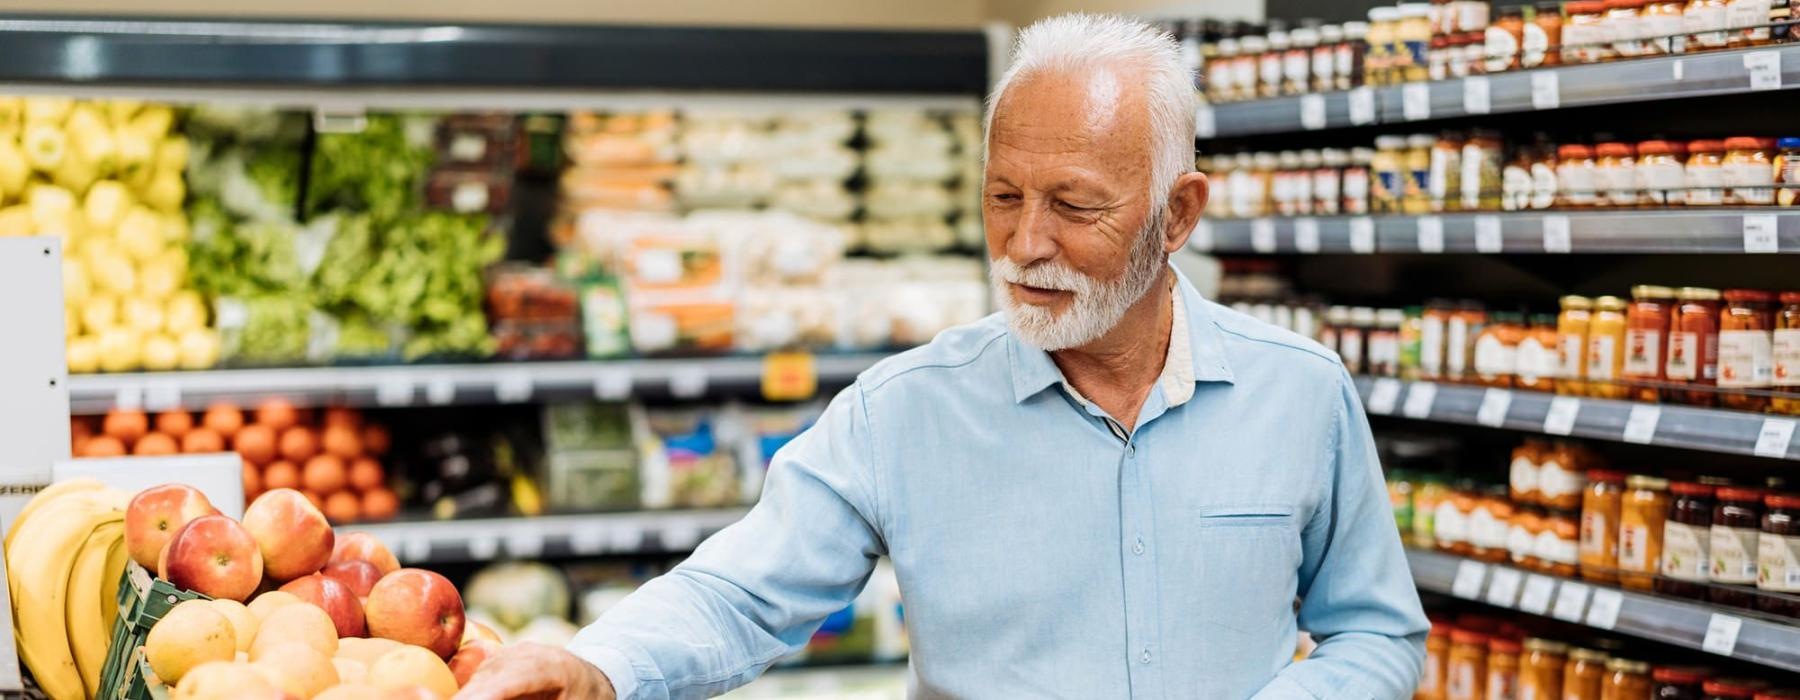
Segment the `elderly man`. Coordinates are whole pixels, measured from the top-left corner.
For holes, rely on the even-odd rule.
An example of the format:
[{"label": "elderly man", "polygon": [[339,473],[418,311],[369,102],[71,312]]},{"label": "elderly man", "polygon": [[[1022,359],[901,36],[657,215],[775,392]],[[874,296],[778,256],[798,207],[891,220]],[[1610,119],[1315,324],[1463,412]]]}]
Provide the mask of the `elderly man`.
[{"label": "elderly man", "polygon": [[[507,650],[482,669],[459,697],[486,699],[562,693],[565,698],[707,697],[741,685],[802,645],[825,617],[853,599],[882,555],[892,559],[907,606],[913,694],[920,697],[1027,698],[1403,698],[1420,673],[1425,621],[1391,520],[1367,421],[1340,360],[1320,345],[1209,303],[1167,264],[1205,208],[1207,182],[1193,170],[1192,87],[1172,39],[1137,22],[1071,14],[1027,27],[990,103],[984,208],[994,296],[1004,312],[872,367],[832,402],[818,424],[775,456],[760,504],[669,574],[649,583],[581,633],[567,650],[525,646]],[[1310,658],[1293,663],[1297,625],[1321,640]]]}]

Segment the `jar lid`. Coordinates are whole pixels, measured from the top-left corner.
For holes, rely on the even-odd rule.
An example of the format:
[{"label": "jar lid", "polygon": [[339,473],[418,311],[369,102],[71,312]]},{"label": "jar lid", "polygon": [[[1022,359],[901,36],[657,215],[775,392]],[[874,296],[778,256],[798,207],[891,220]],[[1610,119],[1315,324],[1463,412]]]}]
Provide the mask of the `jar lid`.
[{"label": "jar lid", "polygon": [[1320,42],[1325,43],[1336,43],[1342,41],[1344,36],[1343,29],[1338,25],[1327,24],[1320,26],[1317,30]]},{"label": "jar lid", "polygon": [[[1429,42],[1429,48],[1446,48],[1451,44],[1452,37],[1440,34],[1433,37]],[[1460,35],[1454,38],[1460,41]]]},{"label": "jar lid", "polygon": [[1628,9],[1641,8],[1646,4],[1646,0],[1606,0],[1605,5],[1607,10],[1620,9]]},{"label": "jar lid", "polygon": [[1707,153],[1723,151],[1725,147],[1721,141],[1708,139],[1690,141],[1687,146],[1690,153],[1696,153],[1707,152]]},{"label": "jar lid", "polygon": [[1351,323],[1359,325],[1371,325],[1375,323],[1376,314],[1375,309],[1368,307],[1354,307],[1350,313]]},{"label": "jar lid", "polygon": [[1606,664],[1607,671],[1635,674],[1648,674],[1651,669],[1647,662],[1638,660],[1621,658],[1610,658]]},{"label": "jar lid", "polygon": [[[1342,29],[1345,38],[1352,40],[1359,40],[1365,37],[1369,29],[1369,23],[1362,21],[1351,21],[1343,24]],[[1371,10],[1369,15],[1371,19],[1374,19],[1374,10]]]},{"label": "jar lid", "polygon": [[1575,295],[1565,295],[1559,299],[1560,306],[1565,309],[1582,310],[1591,309],[1593,304],[1593,300],[1585,296]]},{"label": "jar lid", "polygon": [[1555,16],[1560,19],[1562,8],[1562,3],[1555,0],[1551,0],[1543,2],[1538,2],[1535,6],[1539,19],[1548,15]]},{"label": "jar lid", "polygon": [[1495,325],[1519,325],[1523,323],[1524,319],[1524,315],[1519,312],[1505,311],[1498,311],[1490,314],[1490,322]]},{"label": "jar lid", "polygon": [[1603,651],[1587,648],[1571,648],[1568,653],[1569,658],[1573,660],[1587,662],[1605,662],[1608,658],[1608,654]]},{"label": "jar lid", "polygon": [[1381,326],[1398,327],[1404,323],[1406,316],[1406,312],[1400,309],[1390,309],[1382,309],[1377,312],[1376,323]]},{"label": "jar lid", "polygon": [[1375,138],[1375,144],[1376,148],[1383,151],[1401,149],[1406,147],[1406,137],[1397,135],[1385,135]]},{"label": "jar lid", "polygon": [[1712,669],[1700,666],[1656,666],[1652,672],[1652,677],[1655,682],[1662,683],[1693,684],[1702,682],[1712,675]]},{"label": "jar lid", "polygon": [[1506,637],[1492,637],[1489,642],[1489,649],[1492,653],[1515,654],[1519,654],[1523,648],[1519,640]]},{"label": "jar lid", "polygon": [[1523,647],[1526,651],[1540,652],[1560,655],[1568,652],[1568,644],[1564,642],[1555,640],[1535,637],[1529,637],[1524,640]]},{"label": "jar lid", "polygon": [[1627,478],[1626,483],[1629,488],[1643,490],[1666,490],[1670,487],[1667,479],[1650,475],[1634,474]]},{"label": "jar lid", "polygon": [[1769,291],[1752,289],[1727,289],[1722,292],[1722,296],[1729,302],[1768,303],[1774,301],[1775,295]]},{"label": "jar lid", "polygon": [[1558,148],[1557,153],[1559,159],[1567,160],[1578,159],[1587,159],[1593,157],[1593,151],[1588,146],[1581,144],[1567,144]]},{"label": "jar lid", "polygon": [[1784,291],[1779,294],[1779,299],[1781,303],[1790,305],[1795,304],[1800,304],[1800,290],[1794,291]]},{"label": "jar lid", "polygon": [[1673,493],[1678,495],[1711,497],[1714,493],[1715,487],[1707,484],[1694,482],[1675,482],[1670,485],[1669,490]]},{"label": "jar lid", "polygon": [[1765,505],[1770,508],[1791,509],[1800,508],[1800,493],[1782,493],[1778,494],[1769,494],[1765,496]]},{"label": "jar lid", "polygon": [[1650,140],[1641,142],[1635,147],[1640,155],[1659,155],[1674,154],[1681,149],[1681,144],[1664,140]]},{"label": "jar lid", "polygon": [[1656,285],[1636,285],[1631,288],[1631,294],[1634,299],[1670,299],[1674,298],[1675,294],[1674,290],[1666,286]]},{"label": "jar lid", "polygon": [[1700,287],[1681,287],[1676,292],[1677,298],[1684,301],[1699,301],[1716,300],[1720,299],[1720,292],[1716,289]]},{"label": "jar lid", "polygon": [[1737,678],[1719,678],[1703,682],[1703,691],[1712,695],[1722,695],[1726,697],[1752,698],[1755,692],[1768,687],[1768,682],[1759,679]]},{"label": "jar lid", "polygon": [[1606,8],[1605,2],[1601,0],[1584,0],[1586,1],[1569,2],[1565,3],[1564,8],[1565,12],[1570,15],[1585,14],[1594,14],[1603,13]]},{"label": "jar lid", "polygon": [[1777,147],[1783,150],[1800,149],[1800,137],[1782,137],[1777,140]]},{"label": "jar lid", "polygon": [[1431,134],[1414,134],[1406,137],[1406,142],[1410,148],[1417,149],[1428,149],[1435,145],[1437,138]]},{"label": "jar lid", "polygon": [[1300,47],[1310,47],[1316,45],[1319,40],[1319,30],[1306,27],[1294,29],[1290,34],[1289,38],[1293,45]]},{"label": "jar lid", "polygon": [[1768,689],[1764,690],[1759,690],[1754,696],[1754,700],[1800,700],[1800,689]]},{"label": "jar lid", "polygon": [[1524,9],[1524,5],[1511,5],[1499,8],[1498,13],[1501,18],[1512,17],[1523,17]]},{"label": "jar lid", "polygon": [[1489,636],[1485,633],[1479,631],[1457,628],[1452,630],[1451,639],[1453,644],[1463,644],[1484,645],[1489,641]]},{"label": "jar lid", "polygon": [[1595,153],[1601,157],[1626,158],[1633,156],[1633,148],[1628,144],[1620,142],[1607,142],[1598,144],[1595,148]]},{"label": "jar lid", "polygon": [[1761,488],[1735,487],[1721,487],[1716,491],[1719,501],[1746,501],[1761,502],[1765,494]]},{"label": "jar lid", "polygon": [[1411,19],[1426,18],[1430,18],[1431,8],[1430,3],[1401,3],[1398,7],[1401,17]]},{"label": "jar lid", "polygon": [[1614,470],[1596,469],[1586,471],[1587,480],[1591,481],[1600,482],[1617,482],[1622,483],[1627,479],[1627,475],[1623,472]]},{"label": "jar lid", "polygon": [[1776,140],[1767,138],[1748,136],[1726,138],[1723,145],[1727,151],[1746,150],[1768,150],[1774,148]]},{"label": "jar lid", "polygon": [[1625,310],[1626,302],[1619,297],[1608,295],[1598,297],[1594,301],[1594,306],[1600,310],[1619,311]]},{"label": "jar lid", "polygon": [[1290,46],[1289,35],[1286,31],[1278,31],[1270,31],[1266,36],[1267,42],[1272,49],[1285,49]]}]

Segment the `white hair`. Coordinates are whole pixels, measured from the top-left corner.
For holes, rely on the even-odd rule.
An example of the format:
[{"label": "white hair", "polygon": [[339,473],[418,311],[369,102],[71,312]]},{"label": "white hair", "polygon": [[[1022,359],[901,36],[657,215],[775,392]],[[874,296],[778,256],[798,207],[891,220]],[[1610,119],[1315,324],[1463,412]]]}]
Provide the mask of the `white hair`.
[{"label": "white hair", "polygon": [[1023,29],[1014,45],[1010,64],[995,84],[987,99],[986,128],[991,140],[994,112],[1006,90],[1023,77],[1045,72],[1075,73],[1102,68],[1124,67],[1135,70],[1131,83],[1143,84],[1152,138],[1151,199],[1157,209],[1164,208],[1177,177],[1193,170],[1195,149],[1194,115],[1197,105],[1192,72],[1184,65],[1178,44],[1169,33],[1138,20],[1112,15],[1070,13],[1040,20]]}]

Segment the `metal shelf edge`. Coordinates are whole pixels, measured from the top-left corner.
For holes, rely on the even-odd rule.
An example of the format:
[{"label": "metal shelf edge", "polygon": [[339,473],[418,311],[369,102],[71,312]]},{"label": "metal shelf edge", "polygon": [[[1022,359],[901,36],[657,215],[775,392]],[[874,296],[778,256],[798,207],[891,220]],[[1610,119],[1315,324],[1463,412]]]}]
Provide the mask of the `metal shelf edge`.
[{"label": "metal shelf edge", "polygon": [[[1602,253],[1725,254],[1800,253],[1800,210],[1776,208],[1713,208],[1689,210],[1677,208],[1650,210],[1449,213],[1424,215],[1318,216],[1278,216],[1249,219],[1207,219],[1202,222],[1210,234],[1197,237],[1211,243],[1205,252],[1269,254],[1363,253],[1413,253],[1424,252],[1506,254]],[[1359,222],[1374,233],[1372,248],[1358,251],[1353,244],[1352,227]],[[1439,249],[1426,251],[1421,232],[1421,221],[1436,220]],[[1311,240],[1302,241],[1301,227],[1312,227]],[[1764,231],[1773,223],[1773,251]]]},{"label": "metal shelf edge", "polygon": [[483,561],[498,559],[536,559],[548,556],[596,556],[608,554],[679,553],[690,551],[707,537],[742,518],[748,508],[551,515],[524,517],[352,524],[339,527],[340,532],[361,532],[376,536],[407,564],[422,564]]}]

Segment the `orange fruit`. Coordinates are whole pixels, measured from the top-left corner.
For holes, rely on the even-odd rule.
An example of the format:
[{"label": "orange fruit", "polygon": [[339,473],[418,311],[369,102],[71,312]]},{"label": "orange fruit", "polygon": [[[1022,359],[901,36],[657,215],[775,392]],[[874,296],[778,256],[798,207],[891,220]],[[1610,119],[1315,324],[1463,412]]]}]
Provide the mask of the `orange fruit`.
[{"label": "orange fruit", "polygon": [[112,457],[123,456],[127,453],[124,444],[118,438],[108,435],[90,437],[85,444],[85,457]]},{"label": "orange fruit", "polygon": [[262,492],[262,474],[250,461],[244,460],[242,464],[242,476],[244,496],[246,503]]},{"label": "orange fruit", "polygon": [[294,426],[281,431],[278,446],[282,458],[302,465],[308,460],[319,453],[319,443],[317,434],[310,428],[303,426]]},{"label": "orange fruit", "polygon": [[368,425],[362,431],[362,444],[365,452],[370,455],[379,456],[386,454],[390,446],[390,436],[387,430],[381,426],[375,425]]},{"label": "orange fruit", "polygon": [[300,488],[300,475],[299,470],[294,464],[284,461],[277,461],[265,467],[262,473],[262,486],[264,490],[272,490],[280,488]]},{"label": "orange fruit", "polygon": [[71,417],[70,422],[70,431],[72,436],[81,437],[87,437],[93,435],[94,428],[91,422],[80,417]]},{"label": "orange fruit", "polygon": [[194,428],[181,437],[182,453],[213,453],[225,451],[224,439],[219,433],[209,428]]},{"label": "orange fruit", "polygon": [[398,507],[398,499],[393,491],[383,488],[377,488],[364,493],[361,500],[361,508],[362,514],[366,519],[383,521],[392,519],[397,513]]},{"label": "orange fruit", "polygon": [[151,432],[139,439],[133,447],[133,454],[140,456],[160,456],[176,454],[179,450],[175,439],[166,434],[159,432]]},{"label": "orange fruit", "polygon": [[360,429],[362,422],[361,413],[352,408],[340,407],[326,408],[323,414],[322,424],[326,427],[343,427],[355,430]]},{"label": "orange fruit", "polygon": [[343,460],[331,455],[317,455],[305,463],[301,476],[303,488],[324,495],[331,495],[343,490],[347,482],[347,475]]},{"label": "orange fruit", "polygon": [[242,427],[232,439],[232,448],[245,458],[256,464],[267,465],[276,459],[276,441],[275,432],[270,427],[260,424],[253,424]]},{"label": "orange fruit", "polygon": [[382,487],[385,483],[385,474],[379,463],[375,459],[368,457],[358,457],[351,462],[348,476],[350,487],[359,492],[365,492]]},{"label": "orange fruit", "polygon": [[102,433],[115,438],[126,444],[132,444],[148,432],[148,419],[144,411],[132,410],[115,410],[110,412],[105,416]]},{"label": "orange fruit", "polygon": [[202,425],[227,438],[233,436],[244,424],[244,418],[242,412],[234,405],[228,403],[220,402],[209,406],[202,418]]},{"label": "orange fruit", "polygon": [[167,434],[178,439],[183,437],[194,427],[194,421],[192,415],[182,410],[160,412],[155,419],[155,427],[156,431]]},{"label": "orange fruit", "polygon": [[339,491],[326,498],[322,509],[328,519],[335,524],[347,523],[357,521],[361,514],[361,507],[358,497],[353,493],[346,491]]},{"label": "orange fruit", "polygon": [[284,399],[274,398],[265,401],[256,408],[255,414],[256,422],[279,432],[299,424],[299,413],[292,403]]},{"label": "orange fruit", "polygon": [[338,425],[325,428],[321,436],[322,449],[325,453],[333,455],[345,460],[354,460],[362,454],[362,440],[357,430],[353,427]]}]

